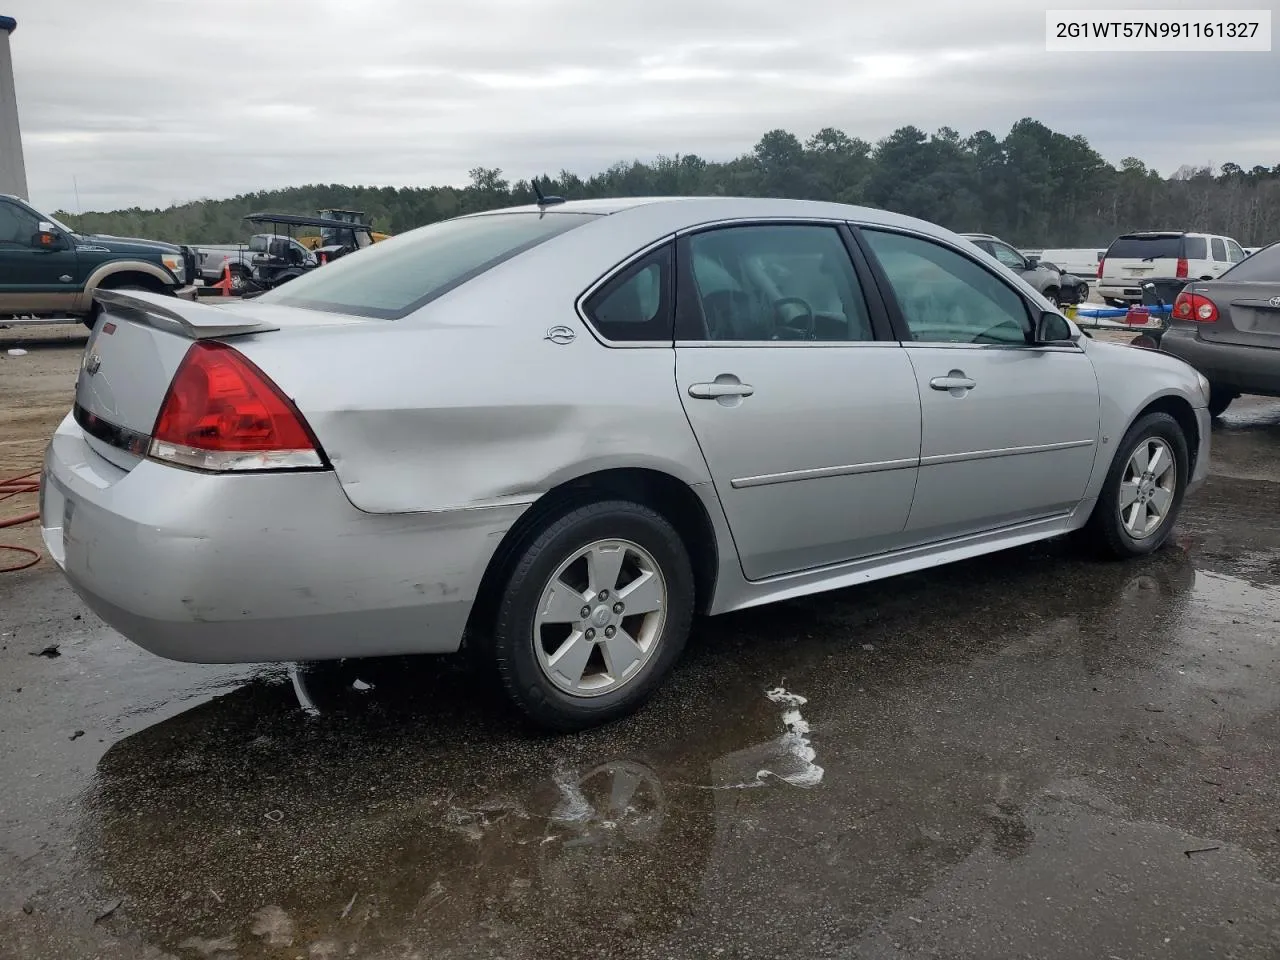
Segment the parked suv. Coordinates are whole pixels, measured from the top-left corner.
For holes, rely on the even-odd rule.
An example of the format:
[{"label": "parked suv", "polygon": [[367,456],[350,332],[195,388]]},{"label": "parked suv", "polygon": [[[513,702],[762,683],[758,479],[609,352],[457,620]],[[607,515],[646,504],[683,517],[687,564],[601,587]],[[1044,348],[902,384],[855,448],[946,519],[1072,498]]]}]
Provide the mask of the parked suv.
[{"label": "parked suv", "polygon": [[1075,285],[1072,286],[1072,296],[1064,298],[1062,292],[1062,279],[1058,269],[1040,262],[1039,258],[1026,256],[1004,241],[990,234],[976,233],[960,234],[1019,275],[1056,306],[1064,302],[1075,302]]},{"label": "parked suv", "polygon": [[1194,280],[1209,280],[1217,278],[1234,264],[1244,259],[1246,255],[1242,247],[1232,238],[1217,235],[1171,231],[1149,231],[1125,234],[1113,241],[1099,263],[1098,272],[1098,292],[1106,302],[1121,305],[1142,301],[1142,281],[1157,278],[1184,278]]},{"label": "parked suv", "polygon": [[197,291],[190,284],[195,275],[195,258],[191,248],[150,240],[79,234],[49,215],[42,214],[17,197],[0,194],[0,319],[12,316],[72,316],[92,327],[99,311],[93,293],[103,289],[152,291],[194,299]]}]

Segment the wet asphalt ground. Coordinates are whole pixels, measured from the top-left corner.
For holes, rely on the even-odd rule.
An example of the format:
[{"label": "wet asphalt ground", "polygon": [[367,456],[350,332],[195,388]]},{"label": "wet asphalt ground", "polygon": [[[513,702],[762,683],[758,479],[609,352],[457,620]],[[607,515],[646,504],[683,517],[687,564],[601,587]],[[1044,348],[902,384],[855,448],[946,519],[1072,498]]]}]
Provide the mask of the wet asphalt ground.
[{"label": "wet asphalt ground", "polygon": [[92,617],[49,567],[0,577],[0,957],[203,958],[689,957],[1272,958],[1280,952],[1280,402],[1240,400],[1216,430],[1212,480],[1185,508],[1173,545],[1142,562],[1099,564],[1060,542],[700,623],[678,671],[643,714],[599,731],[559,739],[532,732],[511,713],[490,677],[457,658],[342,664],[304,669],[203,667],[166,662],[136,649]]}]

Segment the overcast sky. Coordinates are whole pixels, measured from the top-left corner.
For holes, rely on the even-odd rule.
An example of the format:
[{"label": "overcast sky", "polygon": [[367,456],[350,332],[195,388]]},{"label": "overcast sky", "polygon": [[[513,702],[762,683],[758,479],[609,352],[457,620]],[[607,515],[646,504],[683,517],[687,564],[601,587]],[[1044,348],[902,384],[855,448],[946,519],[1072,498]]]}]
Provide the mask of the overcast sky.
[{"label": "overcast sky", "polygon": [[1043,13],[1047,7],[1217,7],[1217,3],[992,0],[389,0],[0,0],[0,11],[19,20],[11,40],[32,201],[40,208],[76,210],[74,177],[82,210],[144,207],[312,182],[388,185],[464,184],[472,166],[500,167],[511,180],[566,168],[586,176],[620,160],[690,152],[722,160],[749,150],[763,132],[779,126],[805,137],[827,124],[874,142],[902,124],[1004,134],[1015,120],[1029,115],[1066,134],[1083,134],[1111,162],[1135,154],[1166,174],[1182,164],[1280,164],[1280,54],[1047,54]]}]

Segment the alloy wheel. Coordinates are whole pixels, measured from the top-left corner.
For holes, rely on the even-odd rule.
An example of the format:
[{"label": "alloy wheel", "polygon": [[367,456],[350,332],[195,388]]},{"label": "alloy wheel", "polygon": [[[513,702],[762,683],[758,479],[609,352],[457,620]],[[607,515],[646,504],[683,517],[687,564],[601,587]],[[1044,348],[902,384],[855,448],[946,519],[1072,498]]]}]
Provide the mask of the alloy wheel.
[{"label": "alloy wheel", "polygon": [[615,691],[636,677],[660,644],[666,619],[668,588],[660,567],[649,552],[631,540],[611,539],[589,543],[560,564],[541,593],[534,620],[532,640],[540,667],[554,686],[574,696],[595,697]]},{"label": "alloy wheel", "polygon": [[1148,437],[1140,442],[1128,460],[1119,489],[1118,504],[1121,521],[1127,534],[1135,540],[1144,540],[1161,528],[1173,504],[1177,482],[1177,470],[1173,452],[1169,444],[1161,437]]}]

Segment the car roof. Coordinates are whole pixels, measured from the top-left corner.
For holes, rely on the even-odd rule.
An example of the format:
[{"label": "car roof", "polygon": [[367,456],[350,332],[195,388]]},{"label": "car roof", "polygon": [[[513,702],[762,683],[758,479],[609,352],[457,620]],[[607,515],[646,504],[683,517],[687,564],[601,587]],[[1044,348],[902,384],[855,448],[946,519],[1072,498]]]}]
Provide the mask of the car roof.
[{"label": "car roof", "polygon": [[904,228],[943,238],[958,236],[934,223],[876,208],[822,201],[792,199],[706,196],[676,197],[659,196],[574,200],[544,205],[532,204],[509,207],[467,215],[477,217],[514,213],[572,213],[596,215],[603,218],[644,219],[647,223],[666,224],[668,229],[677,230],[719,220],[808,218],[852,221],[864,224]]}]

